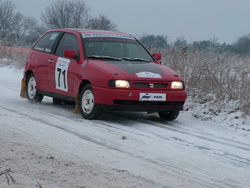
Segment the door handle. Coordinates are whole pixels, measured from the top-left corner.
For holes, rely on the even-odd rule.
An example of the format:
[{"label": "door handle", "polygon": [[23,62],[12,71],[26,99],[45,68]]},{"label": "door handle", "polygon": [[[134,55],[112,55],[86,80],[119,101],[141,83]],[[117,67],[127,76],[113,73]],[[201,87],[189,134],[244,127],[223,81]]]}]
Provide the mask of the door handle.
[{"label": "door handle", "polygon": [[53,59],[49,59],[48,61],[49,63],[53,63],[54,62]]}]

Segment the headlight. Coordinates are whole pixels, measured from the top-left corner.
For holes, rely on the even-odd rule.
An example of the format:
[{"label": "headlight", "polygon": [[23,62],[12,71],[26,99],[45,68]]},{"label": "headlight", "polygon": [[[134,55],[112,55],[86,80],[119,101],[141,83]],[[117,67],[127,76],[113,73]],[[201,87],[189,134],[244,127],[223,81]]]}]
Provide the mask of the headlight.
[{"label": "headlight", "polygon": [[124,80],[115,80],[115,87],[120,88],[129,88],[130,86],[129,82]]},{"label": "headlight", "polygon": [[177,81],[173,81],[171,84],[171,89],[184,89],[184,87],[183,82]]}]

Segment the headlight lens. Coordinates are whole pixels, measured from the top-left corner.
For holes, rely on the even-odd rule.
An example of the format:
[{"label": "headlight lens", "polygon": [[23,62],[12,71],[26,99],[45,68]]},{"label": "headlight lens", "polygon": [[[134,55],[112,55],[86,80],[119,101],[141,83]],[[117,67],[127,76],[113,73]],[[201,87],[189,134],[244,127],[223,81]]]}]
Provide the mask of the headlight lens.
[{"label": "headlight lens", "polygon": [[129,88],[130,86],[129,82],[125,80],[115,80],[115,87],[120,88]]},{"label": "headlight lens", "polygon": [[177,81],[173,81],[171,84],[171,89],[184,89],[184,87],[183,82]]}]

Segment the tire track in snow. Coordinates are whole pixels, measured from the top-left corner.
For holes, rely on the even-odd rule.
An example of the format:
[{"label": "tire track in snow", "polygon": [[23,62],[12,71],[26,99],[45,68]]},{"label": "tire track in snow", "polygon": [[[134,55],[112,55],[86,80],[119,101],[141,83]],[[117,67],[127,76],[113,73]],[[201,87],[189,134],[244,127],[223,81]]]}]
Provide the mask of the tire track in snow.
[{"label": "tire track in snow", "polygon": [[[120,132],[124,134],[135,134],[141,137],[148,137],[148,139],[154,139],[154,138],[166,140],[177,143],[179,145],[186,146],[190,147],[191,146],[197,147],[199,150],[207,152],[207,150],[213,150],[200,145],[195,146],[193,142],[189,142],[184,139],[183,140],[181,135],[184,134],[192,137],[196,137],[200,139],[204,139],[209,142],[215,143],[224,144],[228,145],[228,141],[222,141],[218,137],[216,141],[208,137],[203,138],[205,134],[202,132],[197,132],[185,131],[177,127],[173,127],[178,123],[163,124],[167,122],[164,122],[155,121],[156,118],[151,118],[153,119],[142,117],[137,118],[136,116],[128,117],[125,114],[125,118],[121,113],[118,120],[111,121],[111,119],[115,119],[117,117],[117,113],[113,115],[110,115],[102,120],[93,121],[89,121],[94,126],[102,131],[110,132],[110,129],[114,133]],[[19,111],[14,109],[20,108],[19,104],[12,103],[8,108],[4,106],[0,106],[4,109],[15,113],[21,116],[24,116],[47,125],[61,130],[66,132],[79,138],[98,145],[133,157],[145,161],[144,164],[152,164],[153,168],[157,168],[158,172],[162,170],[162,174],[167,172],[162,169],[169,169],[172,173],[179,174],[186,176],[191,173],[190,169],[185,170],[181,167],[169,163],[169,161],[163,159],[156,156],[152,158],[152,156],[148,157],[151,153],[146,153],[142,149],[134,152],[125,150],[111,145],[107,143],[82,134],[69,128],[65,124],[59,125],[50,122],[54,122],[50,120],[61,118],[61,121],[65,121],[66,118],[74,122],[81,123],[88,120],[81,119],[81,116],[79,119],[74,115],[72,120],[72,116],[71,112],[64,117],[59,113],[54,114],[51,116],[49,121],[24,113],[25,111],[30,110],[40,111],[44,110],[43,105],[41,109],[36,108],[32,109],[28,107],[33,105],[32,104],[21,106],[24,110]],[[227,156],[227,159],[235,160],[235,156],[231,154],[224,155],[223,152],[218,152],[217,155],[223,157]],[[168,136],[170,133],[166,135],[162,134],[159,130],[163,130],[169,132],[175,132],[173,136]],[[50,112],[55,112],[58,108],[52,105]],[[226,181],[221,180],[220,184],[227,185]],[[242,162],[243,158],[239,159],[238,157],[237,162]],[[231,184],[237,185],[238,181]],[[238,147],[234,143],[233,147]],[[68,113],[68,110],[62,111]],[[242,149],[248,149],[246,146]],[[138,123],[142,125],[137,126]],[[177,132],[180,135],[176,135]]]},{"label": "tire track in snow", "polygon": [[[191,130],[186,128],[182,129],[184,127],[176,127],[173,125],[183,125],[178,122],[168,122],[160,119],[156,117],[148,117],[144,116],[145,119],[132,116],[125,115],[121,114],[119,117],[119,121],[108,121],[108,123],[101,123],[105,125],[110,126],[114,123],[119,123],[120,121],[125,122],[129,121],[129,126],[135,129],[140,130],[144,132],[147,131],[159,138],[166,140],[173,141],[181,145],[188,146],[192,146],[204,152],[204,153],[211,152],[214,154],[231,161],[237,166],[239,162],[243,165],[250,165],[250,158],[242,157],[238,155],[233,154],[226,151],[215,151],[213,147],[214,144],[218,144],[224,146],[232,147],[238,150],[242,150],[246,152],[250,152],[250,144],[243,142],[234,142],[236,141],[225,137],[220,137],[213,135],[209,135],[203,132],[199,131]],[[182,139],[180,135],[179,137],[159,134],[163,131],[156,132],[148,131],[147,130],[137,126],[133,126],[134,124],[138,124],[138,122],[146,125],[151,126],[157,127],[168,131],[172,131],[186,136],[190,136],[199,139],[204,140],[209,143],[210,146],[199,145],[199,143],[190,142],[190,141]],[[114,127],[116,126],[111,126]]]},{"label": "tire track in snow", "polygon": [[[81,139],[95,144],[99,146],[125,154],[133,158],[140,159],[140,160],[142,164],[150,167],[151,168],[157,169],[161,175],[162,174],[170,173],[164,170],[165,169],[171,169],[171,173],[173,174],[177,174],[179,176],[183,176],[183,177],[187,176],[190,172],[189,171],[185,171],[180,167],[169,164],[169,162],[156,159],[157,160],[152,160],[151,158],[147,157],[148,155],[147,153],[143,153],[142,149],[139,153],[129,152],[125,150],[114,147],[105,142],[99,141],[88,136],[84,135],[65,127],[65,126],[53,124],[49,121],[47,120],[41,119],[17,110],[13,110],[13,108],[7,108],[3,106],[0,106],[3,109],[19,115],[19,116],[23,116],[32,120],[39,122],[48,126],[53,127],[68,133],[77,137]],[[160,187],[164,187],[164,185],[163,185],[158,184],[157,186],[154,181],[152,184],[155,184],[154,186]],[[139,177],[142,179],[146,182],[152,181],[153,180],[144,179],[143,177]],[[51,118],[56,118],[52,116],[50,118],[51,121]],[[91,121],[89,122],[91,122],[95,123],[97,122]],[[15,106],[15,103],[11,105]],[[134,132],[132,131],[128,131],[132,133]],[[27,111],[27,108],[26,110],[23,111]]]}]

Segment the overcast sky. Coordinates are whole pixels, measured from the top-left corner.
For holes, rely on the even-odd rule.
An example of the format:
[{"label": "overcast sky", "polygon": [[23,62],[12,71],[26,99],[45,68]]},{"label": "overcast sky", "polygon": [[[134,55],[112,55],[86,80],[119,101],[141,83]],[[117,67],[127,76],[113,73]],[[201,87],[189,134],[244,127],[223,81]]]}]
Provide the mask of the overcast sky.
[{"label": "overcast sky", "polygon": [[[136,36],[144,34],[167,35],[170,41],[174,41],[179,38],[184,37],[189,42],[201,40],[209,40],[217,38],[220,43],[226,42],[230,44],[236,41],[239,37],[250,33],[250,0],[85,0],[86,4],[91,8],[91,15],[98,18],[99,14],[105,15],[117,25],[119,30]],[[27,16],[35,16],[39,22],[42,11],[44,13],[45,8],[51,4],[54,0],[11,0],[16,4],[17,8],[16,10]]]}]

